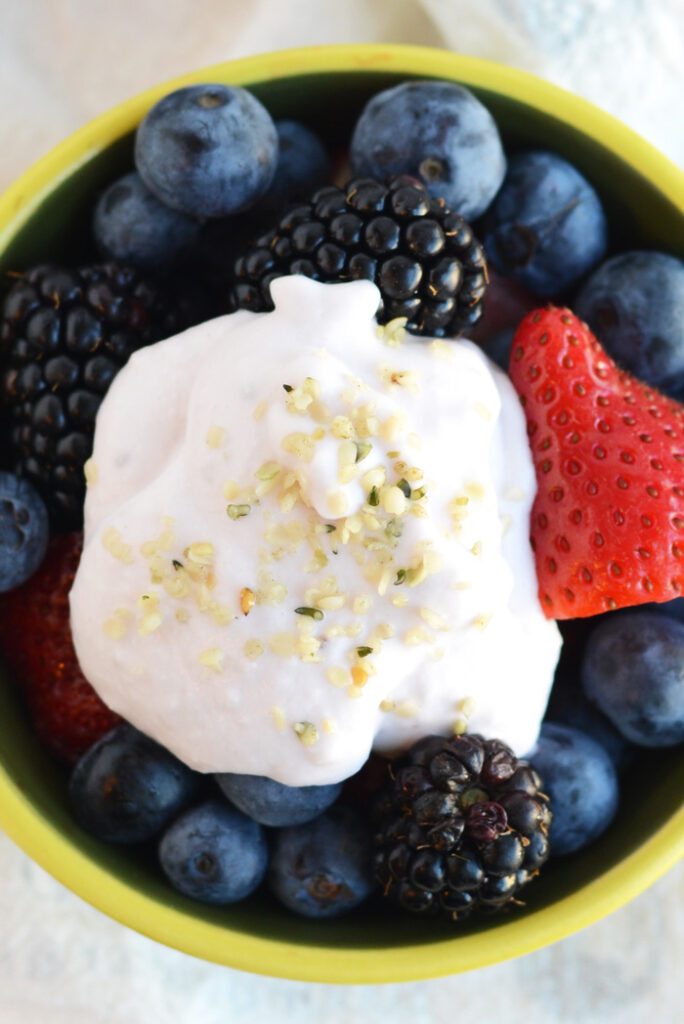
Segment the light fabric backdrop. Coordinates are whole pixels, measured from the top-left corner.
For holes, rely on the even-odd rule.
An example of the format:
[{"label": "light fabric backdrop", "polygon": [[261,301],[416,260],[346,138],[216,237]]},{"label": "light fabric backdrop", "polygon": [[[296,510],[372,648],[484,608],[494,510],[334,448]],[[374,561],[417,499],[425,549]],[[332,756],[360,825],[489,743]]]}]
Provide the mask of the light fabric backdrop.
[{"label": "light fabric backdrop", "polygon": [[[684,77],[684,0],[399,0],[0,0],[0,188],[63,136],[109,106],[167,77],[225,59],[282,47],[329,42],[390,41],[442,46],[525,67],[586,96],[625,120],[675,160],[684,164],[684,134],[681,111]],[[64,890],[0,834],[0,1024],[264,1024],[384,1022],[395,1024],[437,1024],[458,1019],[531,1024],[642,1024],[649,1019],[672,1024],[682,1020],[680,966],[684,951],[684,870],[682,866],[627,908],[578,936],[526,958],[469,975],[410,985],[343,989],[258,978],[195,961],[121,928]]]}]

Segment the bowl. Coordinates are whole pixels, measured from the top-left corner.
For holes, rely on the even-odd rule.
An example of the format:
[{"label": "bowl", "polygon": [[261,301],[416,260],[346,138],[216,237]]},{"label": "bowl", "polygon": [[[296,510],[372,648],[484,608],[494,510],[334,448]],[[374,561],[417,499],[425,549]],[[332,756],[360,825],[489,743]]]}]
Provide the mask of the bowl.
[{"label": "bowl", "polygon": [[[167,886],[151,855],[138,856],[99,843],[79,829],[68,810],[65,779],[32,735],[12,684],[0,678],[0,825],[37,862],[72,891],[118,921],[158,941],[204,959],[248,971],[300,980],[341,983],[394,982],[435,977],[490,965],[552,943],[604,917],[642,892],[684,854],[684,749],[649,755],[649,773],[636,771],[626,781],[631,798],[607,833],[586,852],[550,865],[526,893],[527,906],[514,915],[496,917],[455,929],[367,909],[339,921],[315,922],[293,916],[262,895],[230,908],[209,908],[188,900]],[[276,117],[299,117],[318,129],[331,145],[348,136],[355,117],[370,94],[409,78],[433,77],[458,81],[472,89],[495,115],[507,147],[542,146],[562,153],[590,178],[602,195],[610,222],[613,248],[660,247],[684,257],[684,176],[668,160],[620,123],[579,98],[518,70],[434,49],[395,45],[349,45],[290,50],[226,63],[169,81],[125,102],[80,129],[22,175],[0,199],[0,271],[19,269],[53,258],[68,261],[92,258],[88,216],[99,189],[132,165],[132,132],[147,110],[167,92],[192,82],[215,81],[250,87]]]}]

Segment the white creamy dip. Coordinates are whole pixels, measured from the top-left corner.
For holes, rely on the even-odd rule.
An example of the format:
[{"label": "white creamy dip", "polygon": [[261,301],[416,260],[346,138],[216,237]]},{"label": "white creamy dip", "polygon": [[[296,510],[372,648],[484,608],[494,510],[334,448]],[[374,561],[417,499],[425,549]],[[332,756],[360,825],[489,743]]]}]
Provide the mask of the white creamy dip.
[{"label": "white creamy dip", "polygon": [[83,672],[109,706],[199,771],[254,773],[292,785],[323,784],[345,779],[362,765],[372,748],[390,753],[431,732],[471,731],[505,740],[521,755],[536,742],[561,644],[557,627],[542,614],[528,532],[535,477],[520,403],[507,377],[470,341],[432,341],[406,335],[397,323],[379,329],[374,318],[380,293],[370,282],[323,285],[298,276],[273,282],[274,313],[241,312],[213,320],[135,354],[116,379],[98,414],[93,458],[87,467],[85,547],[70,599],[73,636]]}]

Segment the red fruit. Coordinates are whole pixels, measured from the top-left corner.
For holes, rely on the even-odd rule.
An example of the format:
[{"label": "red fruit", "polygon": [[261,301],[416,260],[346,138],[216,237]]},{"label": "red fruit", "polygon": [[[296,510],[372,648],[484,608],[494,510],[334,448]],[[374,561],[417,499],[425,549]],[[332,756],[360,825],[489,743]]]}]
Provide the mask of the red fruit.
[{"label": "red fruit", "polygon": [[81,534],[69,534],[56,537],[51,541],[46,558],[37,573],[23,586],[5,595],[0,606],[0,649],[13,675],[24,691],[35,730],[39,738],[59,759],[72,764],[97,740],[120,720],[99,698],[80,670],[71,638],[68,596],[80,558],[82,539]]},{"label": "red fruit", "polygon": [[509,372],[524,406],[539,488],[532,511],[531,538],[535,552],[540,598],[547,616],[559,619],[584,617],[627,606],[671,600],[684,594],[684,407],[628,375],[613,363],[588,328],[567,309],[550,308],[533,311],[522,320],[514,338]]},{"label": "red fruit", "polygon": [[513,330],[519,323],[522,317],[537,306],[539,300],[511,278],[504,277],[489,267],[489,286],[483,304],[483,315],[476,325],[468,331],[468,337],[487,348],[487,343],[493,334],[508,329]]}]

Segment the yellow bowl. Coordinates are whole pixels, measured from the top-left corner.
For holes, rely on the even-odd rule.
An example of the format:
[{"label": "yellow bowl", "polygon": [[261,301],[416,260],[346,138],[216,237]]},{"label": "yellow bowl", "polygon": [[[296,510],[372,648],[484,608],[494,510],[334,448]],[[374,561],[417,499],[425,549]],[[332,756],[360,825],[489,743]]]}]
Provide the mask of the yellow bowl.
[{"label": "yellow bowl", "polygon": [[[150,937],[201,958],[253,972],[309,981],[364,983],[420,979],[464,971],[518,956],[560,939],[614,911],[650,885],[684,854],[684,754],[681,749],[651,756],[648,780],[637,772],[629,781],[630,802],[604,837],[580,856],[550,866],[530,889],[526,910],[454,931],[408,918],[383,917],[376,907],[336,922],[316,923],[289,915],[262,896],[228,909],[207,908],[187,900],[166,886],[152,859],[101,845],[80,831],[69,816],[63,779],[31,735],[15,693],[4,680],[0,687],[0,824],[30,856],[70,889],[112,917]],[[192,82],[217,81],[251,87],[276,116],[304,117],[333,139],[345,139],[355,116],[370,93],[410,77],[435,77],[459,81],[475,90],[496,116],[507,144],[544,146],[562,152],[587,174],[603,194],[616,246],[663,247],[684,257],[684,177],[669,161],[623,125],[582,100],[518,70],[433,49],[393,45],[349,45],[286,51],[235,61],[178,78],[131,99],[86,125],[33,166],[0,198],[0,269],[20,268],[49,258],[78,259],[88,257],[88,215],[96,191],[131,164],[131,133],[150,106],[169,91]]]}]

